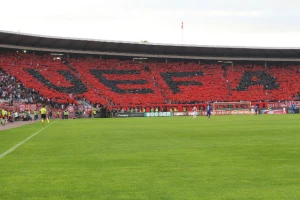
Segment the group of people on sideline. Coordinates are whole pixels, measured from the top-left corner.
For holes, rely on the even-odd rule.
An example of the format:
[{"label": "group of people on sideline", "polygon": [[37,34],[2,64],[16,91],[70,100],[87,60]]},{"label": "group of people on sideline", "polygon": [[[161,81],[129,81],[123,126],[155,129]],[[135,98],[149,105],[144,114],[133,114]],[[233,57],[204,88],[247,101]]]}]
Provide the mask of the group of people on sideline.
[{"label": "group of people on sideline", "polygon": [[32,120],[32,119],[31,115],[30,110],[26,110],[21,112],[19,112],[15,110],[7,110],[3,108],[2,108],[0,112],[0,116],[1,124],[4,125],[8,123],[12,123],[16,121],[28,121]]}]

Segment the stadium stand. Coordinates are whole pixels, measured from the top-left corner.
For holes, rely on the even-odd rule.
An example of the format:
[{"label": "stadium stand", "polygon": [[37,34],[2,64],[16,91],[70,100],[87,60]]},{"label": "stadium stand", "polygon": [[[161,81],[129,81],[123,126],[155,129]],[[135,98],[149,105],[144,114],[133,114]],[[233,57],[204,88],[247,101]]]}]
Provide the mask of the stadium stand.
[{"label": "stadium stand", "polygon": [[22,99],[23,99],[25,103],[33,103],[42,102],[45,100],[40,96],[39,96],[38,92],[33,89],[27,88],[25,88],[23,84],[19,81],[17,81],[15,77],[6,73],[0,67],[0,95],[1,99],[6,100],[11,106],[14,102],[18,102]]},{"label": "stadium stand", "polygon": [[212,101],[239,101],[243,100],[254,101],[271,101],[298,100],[299,86],[297,79],[299,72],[298,65],[281,66],[236,65],[230,66],[219,64],[205,64],[176,62],[162,63],[139,63],[128,61],[94,59],[82,58],[60,60],[53,57],[18,53],[0,54],[0,76],[1,80],[0,93],[2,99],[11,99],[15,100],[22,99],[30,103],[34,102],[77,103],[77,100],[84,100],[94,104],[100,104],[109,106],[116,105],[138,105],[198,103]]}]

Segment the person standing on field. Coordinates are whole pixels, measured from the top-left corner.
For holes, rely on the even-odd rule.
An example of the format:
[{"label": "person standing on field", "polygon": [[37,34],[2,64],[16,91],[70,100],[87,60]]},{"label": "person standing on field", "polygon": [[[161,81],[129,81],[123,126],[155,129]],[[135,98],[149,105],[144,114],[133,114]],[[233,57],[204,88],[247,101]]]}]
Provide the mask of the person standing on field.
[{"label": "person standing on field", "polygon": [[47,116],[46,118],[47,111],[45,107],[45,105],[43,105],[43,106],[40,110],[42,122],[42,125],[45,126],[46,120]]},{"label": "person standing on field", "polygon": [[38,118],[38,111],[36,110],[34,110],[34,120],[37,120]]},{"label": "person standing on field", "polygon": [[286,114],[286,104],[284,104],[283,107],[283,114]]},{"label": "person standing on field", "polygon": [[255,113],[255,108],[254,110],[255,106],[253,105],[251,105],[251,114],[254,115]]},{"label": "person standing on field", "polygon": [[294,114],[295,113],[295,109],[296,107],[294,101],[292,104],[292,113]]},{"label": "person standing on field", "polygon": [[195,105],[192,110],[193,110],[193,119],[196,119],[197,113],[197,109]]},{"label": "person standing on field", "polygon": [[255,105],[254,109],[255,111],[256,116],[258,113],[258,105]]},{"label": "person standing on field", "polygon": [[207,112],[206,117],[207,115],[208,119],[210,119],[211,111],[211,107],[209,103],[207,107]]}]

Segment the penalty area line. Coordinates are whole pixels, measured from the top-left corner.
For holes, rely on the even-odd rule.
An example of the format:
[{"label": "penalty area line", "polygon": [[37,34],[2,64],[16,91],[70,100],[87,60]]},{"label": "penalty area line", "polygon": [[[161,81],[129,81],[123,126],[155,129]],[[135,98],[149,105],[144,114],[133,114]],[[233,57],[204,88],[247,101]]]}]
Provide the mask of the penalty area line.
[{"label": "penalty area line", "polygon": [[11,148],[4,152],[0,154],[0,159],[4,157],[8,154],[12,152],[27,141],[31,139],[31,138],[35,136],[41,132],[46,129],[54,123],[56,122],[54,121],[55,122],[51,123],[45,127],[41,129],[35,133],[28,137],[24,140],[20,142]]}]

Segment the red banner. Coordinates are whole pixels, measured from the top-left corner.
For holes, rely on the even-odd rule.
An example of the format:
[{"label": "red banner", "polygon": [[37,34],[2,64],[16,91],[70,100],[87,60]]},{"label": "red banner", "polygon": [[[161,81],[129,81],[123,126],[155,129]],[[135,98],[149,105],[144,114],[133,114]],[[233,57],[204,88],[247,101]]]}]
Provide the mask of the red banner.
[{"label": "red banner", "polygon": [[22,104],[19,106],[19,110],[22,111],[28,110],[33,111],[37,109],[37,108],[36,104]]}]

